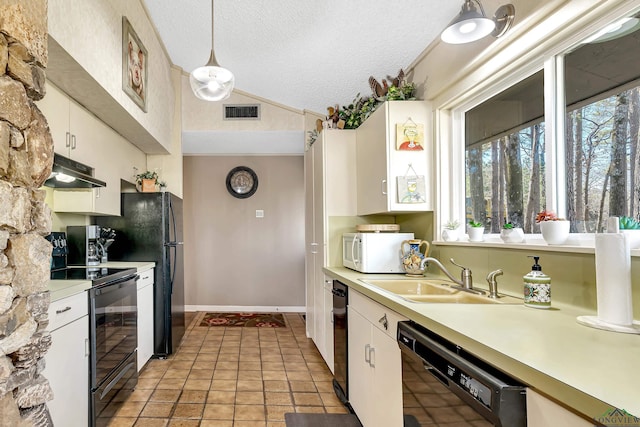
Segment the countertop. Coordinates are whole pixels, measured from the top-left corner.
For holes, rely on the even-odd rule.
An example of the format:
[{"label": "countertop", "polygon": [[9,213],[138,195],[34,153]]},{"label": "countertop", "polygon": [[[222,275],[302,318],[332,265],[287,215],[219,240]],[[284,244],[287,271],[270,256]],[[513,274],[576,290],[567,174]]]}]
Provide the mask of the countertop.
[{"label": "countertop", "polygon": [[[91,287],[91,280],[50,280],[48,287],[50,294],[51,302],[68,297],[87,290]],[[136,268],[137,272],[141,272],[155,267],[155,262],[122,262],[117,261],[111,262],[103,263],[95,267],[102,268]]]},{"label": "countertop", "polygon": [[623,409],[636,416],[640,416],[640,336],[599,330],[580,325],[575,318],[580,315],[594,315],[596,313],[553,304],[551,309],[545,310],[526,307],[522,304],[433,304],[411,302],[363,282],[359,279],[390,278],[408,278],[402,275],[358,273],[343,267],[324,268],[325,273],[363,294],[437,333],[545,395],[590,418],[599,418],[612,407]]}]

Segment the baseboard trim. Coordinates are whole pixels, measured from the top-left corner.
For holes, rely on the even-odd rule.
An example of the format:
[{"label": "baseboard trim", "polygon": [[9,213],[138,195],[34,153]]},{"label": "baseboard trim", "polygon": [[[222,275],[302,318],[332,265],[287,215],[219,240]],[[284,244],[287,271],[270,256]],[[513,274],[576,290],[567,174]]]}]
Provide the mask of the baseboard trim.
[{"label": "baseboard trim", "polygon": [[306,306],[230,306],[226,305],[222,306],[210,305],[185,305],[185,311],[190,312],[206,311],[207,312],[229,312],[262,313],[273,313],[277,312],[288,313],[302,313],[306,312]]}]

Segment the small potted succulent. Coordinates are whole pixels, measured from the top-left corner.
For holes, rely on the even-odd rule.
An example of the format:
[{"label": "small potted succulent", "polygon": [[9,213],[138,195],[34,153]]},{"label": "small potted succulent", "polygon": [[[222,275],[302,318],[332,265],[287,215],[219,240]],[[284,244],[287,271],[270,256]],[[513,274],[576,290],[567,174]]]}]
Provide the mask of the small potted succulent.
[{"label": "small potted succulent", "polygon": [[138,191],[143,192],[156,192],[156,185],[158,178],[157,172],[153,171],[146,171],[136,175],[136,180]]},{"label": "small potted succulent", "polygon": [[536,215],[536,223],[538,223],[544,240],[550,245],[560,245],[566,242],[569,236],[570,226],[570,221],[558,217],[553,211],[543,210]]},{"label": "small potted succulent", "polygon": [[460,222],[457,220],[450,220],[444,224],[444,229],[442,233],[442,237],[444,241],[458,241],[459,237],[459,232]]},{"label": "small potted succulent", "polygon": [[468,229],[469,241],[474,242],[482,242],[485,228],[483,223],[474,220],[470,220],[468,224]]},{"label": "small potted succulent", "polygon": [[631,249],[640,249],[640,221],[630,217],[626,216],[620,216],[619,219],[619,227],[620,231],[626,235],[629,241]]},{"label": "small potted succulent", "polygon": [[524,232],[521,227],[517,227],[511,222],[505,222],[502,227],[500,235],[501,239],[506,243],[520,243],[524,241]]}]

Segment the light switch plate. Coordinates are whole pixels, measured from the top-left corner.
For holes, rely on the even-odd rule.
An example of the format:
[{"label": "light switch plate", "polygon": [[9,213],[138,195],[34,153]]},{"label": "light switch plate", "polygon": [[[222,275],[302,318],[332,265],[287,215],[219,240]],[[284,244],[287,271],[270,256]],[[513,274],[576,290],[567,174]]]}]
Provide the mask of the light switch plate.
[{"label": "light switch plate", "polygon": [[264,216],[264,210],[256,210],[256,218],[263,218]]}]

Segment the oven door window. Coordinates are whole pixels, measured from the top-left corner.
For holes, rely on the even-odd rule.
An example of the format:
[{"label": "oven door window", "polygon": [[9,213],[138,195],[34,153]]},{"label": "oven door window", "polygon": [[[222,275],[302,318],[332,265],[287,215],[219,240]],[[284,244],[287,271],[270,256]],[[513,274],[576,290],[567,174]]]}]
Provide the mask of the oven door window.
[{"label": "oven door window", "polygon": [[93,322],[94,322],[92,345],[95,370],[92,374],[93,386],[97,386],[112,371],[137,348],[137,292],[135,280],[131,279],[117,284],[107,285],[92,291],[94,295],[92,303],[94,310]]}]

